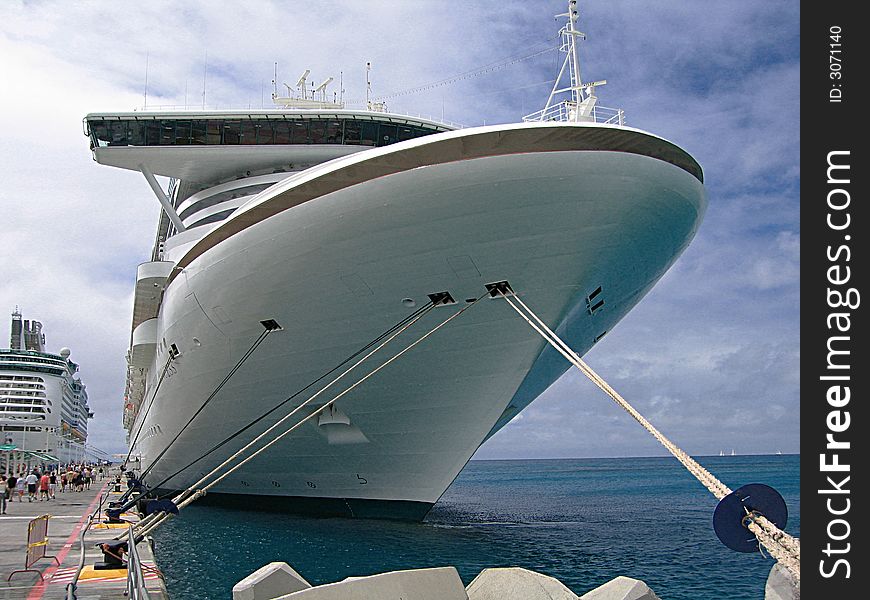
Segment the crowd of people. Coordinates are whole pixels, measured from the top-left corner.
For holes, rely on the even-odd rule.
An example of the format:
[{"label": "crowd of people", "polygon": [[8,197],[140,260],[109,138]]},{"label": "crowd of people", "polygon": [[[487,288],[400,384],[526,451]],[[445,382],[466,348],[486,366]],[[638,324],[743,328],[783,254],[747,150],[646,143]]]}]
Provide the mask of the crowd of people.
[{"label": "crowd of people", "polygon": [[8,475],[0,474],[0,514],[6,514],[8,504],[17,499],[22,503],[26,492],[28,502],[41,501],[48,502],[56,498],[56,493],[81,492],[90,488],[92,482],[101,480],[109,474],[107,465],[86,463],[80,464],[61,465],[42,470],[35,468],[29,471],[22,469],[17,474],[13,473]]}]

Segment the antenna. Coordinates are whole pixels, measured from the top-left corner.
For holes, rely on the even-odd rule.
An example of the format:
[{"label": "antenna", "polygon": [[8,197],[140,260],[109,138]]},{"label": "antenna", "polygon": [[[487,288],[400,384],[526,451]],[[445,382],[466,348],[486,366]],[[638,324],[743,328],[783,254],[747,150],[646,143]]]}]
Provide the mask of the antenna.
[{"label": "antenna", "polygon": [[371,68],[371,63],[367,61],[366,66],[366,105],[369,109],[370,102],[370,98],[371,84],[369,75]]},{"label": "antenna", "polygon": [[577,0],[569,0],[568,13],[567,35],[569,39],[570,49],[570,57],[572,62],[571,69],[571,79],[572,93],[575,97],[575,101],[579,102],[583,100],[581,88],[582,83],[576,39],[578,37],[585,39],[585,34],[576,30],[575,25],[579,17],[579,13],[577,9]]},{"label": "antenna", "polygon": [[277,84],[277,71],[278,65],[277,60],[274,64],[274,73],[272,81],[273,89],[273,99],[277,97],[278,93]]},{"label": "antenna", "polygon": [[149,63],[149,54],[150,53],[146,52],[145,78],[144,97],[144,103],[143,108],[147,108],[147,97],[148,85]]},{"label": "antenna", "polygon": [[343,71],[340,71],[340,77],[339,86],[340,90],[339,101],[342,105],[343,103],[343,96],[345,89],[344,91],[343,84]]},{"label": "antenna", "polygon": [[206,101],[206,88],[207,66],[207,48],[205,51],[203,77],[202,103],[203,110],[205,109]]}]

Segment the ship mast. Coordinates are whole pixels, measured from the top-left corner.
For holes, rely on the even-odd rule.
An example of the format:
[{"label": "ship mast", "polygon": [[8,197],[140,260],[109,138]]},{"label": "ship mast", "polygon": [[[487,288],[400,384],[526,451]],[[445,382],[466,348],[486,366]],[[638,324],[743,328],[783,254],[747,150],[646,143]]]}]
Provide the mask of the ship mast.
[{"label": "ship mast", "polygon": [[585,39],[585,34],[576,29],[576,23],[579,18],[579,13],[577,9],[577,0],[569,0],[568,12],[560,16],[568,16],[568,22],[562,31],[563,45],[567,44],[569,50],[565,60],[570,62],[570,80],[572,101],[579,103],[582,99],[582,81],[580,71],[580,65],[577,44],[577,37]]},{"label": "ship mast", "polygon": [[[560,30],[561,43],[560,50],[566,55],[544,108],[523,118],[527,121],[548,121],[557,120],[573,122],[588,121],[596,121],[595,108],[597,100],[595,93],[595,87],[607,84],[606,80],[582,83],[578,44],[579,39],[586,39],[586,35],[577,28],[579,17],[576,0],[568,0],[568,11],[555,17],[567,17],[567,22]],[[570,93],[570,100],[556,101],[557,95]],[[622,126],[622,111],[617,111],[616,122]],[[563,82],[567,73],[567,85]]]}]

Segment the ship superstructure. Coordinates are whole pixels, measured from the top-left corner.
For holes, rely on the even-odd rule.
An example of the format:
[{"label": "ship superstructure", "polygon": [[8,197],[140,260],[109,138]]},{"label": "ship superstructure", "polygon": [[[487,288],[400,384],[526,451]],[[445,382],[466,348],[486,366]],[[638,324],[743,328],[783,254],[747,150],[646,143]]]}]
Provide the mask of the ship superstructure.
[{"label": "ship superstructure", "polygon": [[78,376],[79,366],[70,359],[70,349],[62,348],[57,354],[46,351],[42,322],[23,319],[17,308],[12,315],[9,349],[0,349],[0,430],[9,469],[42,463],[56,464],[82,461],[88,457],[87,444],[88,420],[94,416],[89,407],[86,388]]},{"label": "ship superstructure", "polygon": [[[478,447],[550,386],[569,367],[500,300],[486,295],[493,283],[506,282],[582,354],[600,340],[658,280],[692,239],[706,207],[701,169],[691,156],[670,141],[624,125],[623,112],[596,106],[595,84],[584,84],[579,77],[575,2],[570,3],[563,35],[566,64],[545,108],[521,123],[458,129],[444,123],[388,112],[379,104],[355,111],[322,98],[284,99],[274,110],[94,113],[84,119],[94,158],[98,163],[141,172],[163,207],[152,258],[138,267],[124,421],[149,486],[182,490],[307,398],[317,381],[423,305],[438,304],[419,323],[423,331],[470,303],[471,309],[226,479],[208,494],[246,505],[277,505],[356,515],[420,518],[441,495]],[[326,397],[304,407],[304,416],[323,407]],[[168,190],[154,176],[169,177]]]}]

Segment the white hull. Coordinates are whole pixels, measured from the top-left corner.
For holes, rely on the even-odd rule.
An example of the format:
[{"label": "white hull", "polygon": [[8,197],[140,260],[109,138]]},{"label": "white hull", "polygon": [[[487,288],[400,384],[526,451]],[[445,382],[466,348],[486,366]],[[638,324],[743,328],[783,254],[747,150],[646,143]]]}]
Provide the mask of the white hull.
[{"label": "white hull", "polygon": [[[284,329],[270,334],[152,469],[146,481],[156,484],[332,368],[413,310],[402,303],[408,297],[423,305],[430,293],[449,291],[459,304],[436,308],[367,367],[313,403],[317,407],[390,355],[484,292],[486,283],[507,280],[518,294],[582,354],[625,315],[669,267],[693,237],[706,205],[699,178],[667,161],[630,152],[585,150],[512,153],[440,163],[375,177],[281,211],[239,231],[192,257],[166,287],[157,321],[157,351],[133,433],[142,428],[134,449],[147,469],[264,330],[259,321],[274,318]],[[402,501],[428,506],[435,503],[483,441],[547,388],[568,367],[502,300],[486,298],[339,401],[333,424],[315,418],[228,477],[210,492],[230,495],[336,499],[348,506],[355,500]],[[254,428],[160,487],[183,489],[315,391],[317,385]],[[148,407],[171,343],[181,351]],[[600,286],[605,304],[590,315],[586,298]]]}]

